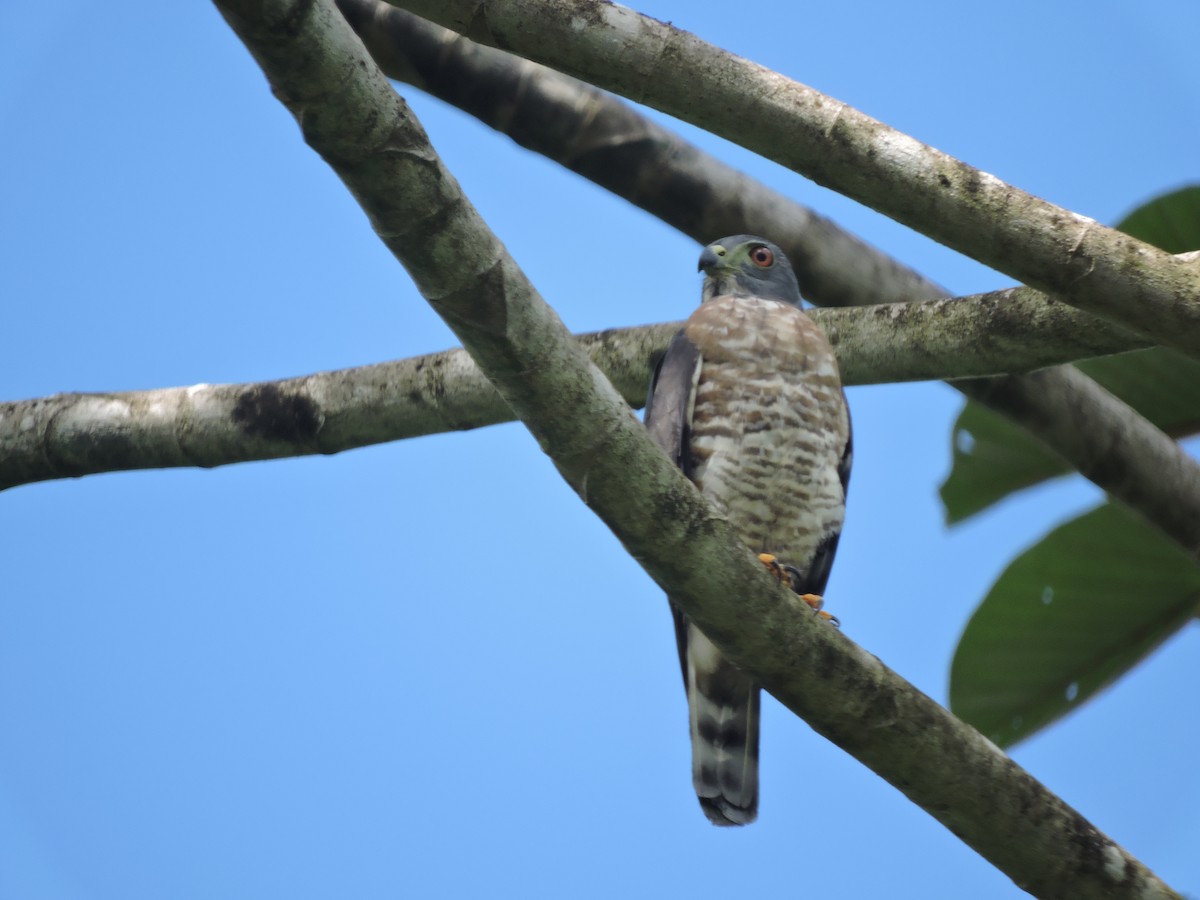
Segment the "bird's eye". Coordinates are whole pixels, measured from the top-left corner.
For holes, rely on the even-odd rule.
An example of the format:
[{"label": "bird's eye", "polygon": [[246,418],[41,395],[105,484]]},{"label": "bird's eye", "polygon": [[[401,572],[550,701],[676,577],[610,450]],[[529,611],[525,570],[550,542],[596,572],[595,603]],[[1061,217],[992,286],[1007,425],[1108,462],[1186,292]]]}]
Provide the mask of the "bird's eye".
[{"label": "bird's eye", "polygon": [[774,261],[774,256],[771,250],[765,246],[760,245],[751,250],[750,254],[750,258],[757,266],[765,268],[771,266]]}]

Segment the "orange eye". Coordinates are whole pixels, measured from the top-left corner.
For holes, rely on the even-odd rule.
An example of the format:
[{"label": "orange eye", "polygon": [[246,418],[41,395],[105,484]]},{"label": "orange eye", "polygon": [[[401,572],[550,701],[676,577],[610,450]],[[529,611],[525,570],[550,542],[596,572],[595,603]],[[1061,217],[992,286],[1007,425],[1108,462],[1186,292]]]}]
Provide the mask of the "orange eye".
[{"label": "orange eye", "polygon": [[757,266],[765,268],[771,266],[774,261],[774,256],[771,250],[765,246],[756,246],[749,254],[750,258]]}]

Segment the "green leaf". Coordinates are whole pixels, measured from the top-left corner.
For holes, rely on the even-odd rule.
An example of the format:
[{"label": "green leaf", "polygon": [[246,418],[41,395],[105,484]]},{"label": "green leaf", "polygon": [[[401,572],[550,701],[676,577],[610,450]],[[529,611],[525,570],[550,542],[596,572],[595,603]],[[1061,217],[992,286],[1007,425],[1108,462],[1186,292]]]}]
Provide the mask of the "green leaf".
[{"label": "green leaf", "polygon": [[1059,527],[1009,565],[970,620],[959,643],[951,668],[950,703],[952,711],[1003,747],[1017,742],[1076,708],[1139,661],[1192,618],[1200,602],[1200,570],[1189,555],[1135,515],[1114,504],[1106,504]]},{"label": "green leaf", "polygon": [[1011,493],[1070,471],[1065,462],[1034,439],[1023,429],[979,403],[968,400],[954,425],[951,471],[939,489],[948,524],[957,523],[1003,499]]},{"label": "green leaf", "polygon": [[[958,523],[1017,491],[1074,471],[1068,465],[1013,422],[975,402],[967,402],[953,427],[952,469],[939,489],[948,523]],[[1200,361],[1160,347],[1083,361],[1075,366],[1137,410],[1166,433],[1177,438],[1200,432]]]},{"label": "green leaf", "polygon": [[1200,185],[1183,188],[1157,198],[1129,213],[1115,228],[1172,254],[1177,254],[1200,249]]},{"label": "green leaf", "polygon": [[[948,523],[960,522],[1012,493],[1071,470],[1024,431],[976,403],[968,401],[953,428],[953,467],[940,489]],[[1173,437],[1200,432],[1200,360],[1158,348],[1083,361],[1077,366]],[[1160,197],[1135,210],[1118,225],[1118,229],[1174,253],[1200,248],[1200,186],[1191,186]]]}]

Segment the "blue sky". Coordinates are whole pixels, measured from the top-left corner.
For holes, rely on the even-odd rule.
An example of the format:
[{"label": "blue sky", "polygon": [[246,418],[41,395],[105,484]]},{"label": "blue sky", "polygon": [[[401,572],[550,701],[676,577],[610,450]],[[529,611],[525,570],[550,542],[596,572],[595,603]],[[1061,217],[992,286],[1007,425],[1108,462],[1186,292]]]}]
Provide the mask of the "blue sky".
[{"label": "blue sky", "polygon": [[[768,700],[764,714],[761,821],[737,832],[709,827],[691,795],[685,710],[666,605],[653,584],[567,488],[517,424],[312,458],[199,470],[124,473],[27,486],[0,495],[0,898],[390,897],[771,895],[1012,898],[1021,892],[899,793]],[[347,192],[313,152],[212,5],[202,2],[137,5],[69,2],[0,6],[1,300],[6,320],[0,398],[277,378],[431,352],[456,343],[377,240]],[[1031,192],[1108,223],[1157,194],[1195,180],[1200,84],[1193,61],[1200,11],[1193,3],[757,4],[663,1],[637,7],[813,86]],[[935,489],[946,472],[959,395],[940,383],[851,389],[857,450],[848,526],[827,595],[847,634],[937,699],[944,700],[950,653],[971,610],[1009,559],[1053,526],[1098,501],[1099,491],[1075,478],[1037,490],[951,531],[944,527]],[[699,298],[694,243],[417,91],[402,88],[465,190],[569,326],[582,330],[683,318]],[[1198,635],[1190,628],[1095,702],[1016,750],[1018,761],[1179,889],[1200,894],[1200,804],[1193,685]],[[1005,286],[1009,280],[732,145],[679,126],[691,139],[837,221],[961,294]]]}]

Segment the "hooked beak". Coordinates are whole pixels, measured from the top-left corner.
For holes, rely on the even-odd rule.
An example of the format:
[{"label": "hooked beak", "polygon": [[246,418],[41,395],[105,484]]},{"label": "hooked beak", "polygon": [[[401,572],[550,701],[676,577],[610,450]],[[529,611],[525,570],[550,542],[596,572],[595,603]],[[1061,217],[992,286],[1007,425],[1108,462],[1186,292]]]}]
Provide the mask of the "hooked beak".
[{"label": "hooked beak", "polygon": [[707,273],[721,265],[728,251],[722,245],[713,243],[704,248],[700,257],[698,267],[698,271],[703,271]]}]

